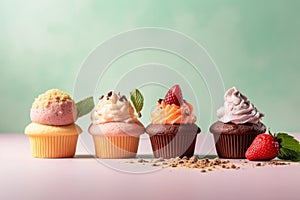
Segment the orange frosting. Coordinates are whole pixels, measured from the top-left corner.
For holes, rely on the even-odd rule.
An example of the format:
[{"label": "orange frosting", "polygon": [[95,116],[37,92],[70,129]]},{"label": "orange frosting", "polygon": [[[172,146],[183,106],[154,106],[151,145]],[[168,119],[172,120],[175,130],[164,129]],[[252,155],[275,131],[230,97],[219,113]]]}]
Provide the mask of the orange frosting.
[{"label": "orange frosting", "polygon": [[151,114],[151,120],[152,124],[190,124],[195,123],[196,119],[196,117],[193,112],[193,106],[187,102],[183,103],[180,107],[174,104],[166,104],[163,99],[162,101],[158,102],[157,107]]}]

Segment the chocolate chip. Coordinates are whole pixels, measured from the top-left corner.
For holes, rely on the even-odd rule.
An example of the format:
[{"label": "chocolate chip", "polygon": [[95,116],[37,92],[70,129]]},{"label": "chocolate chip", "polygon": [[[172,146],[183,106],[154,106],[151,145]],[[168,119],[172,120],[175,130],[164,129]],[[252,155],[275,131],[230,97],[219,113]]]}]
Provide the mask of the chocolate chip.
[{"label": "chocolate chip", "polygon": [[188,109],[185,109],[184,112],[185,115],[189,116],[190,114]]},{"label": "chocolate chip", "polygon": [[112,91],[110,91],[107,95],[108,97],[112,96]]},{"label": "chocolate chip", "polygon": [[100,95],[102,96],[98,99],[101,100],[104,98],[104,95]]},{"label": "chocolate chip", "polygon": [[121,102],[126,101],[127,101],[127,99],[124,95],[120,97],[119,100],[119,101],[123,101]]},{"label": "chocolate chip", "polygon": [[159,99],[158,102],[160,105],[163,99]]}]

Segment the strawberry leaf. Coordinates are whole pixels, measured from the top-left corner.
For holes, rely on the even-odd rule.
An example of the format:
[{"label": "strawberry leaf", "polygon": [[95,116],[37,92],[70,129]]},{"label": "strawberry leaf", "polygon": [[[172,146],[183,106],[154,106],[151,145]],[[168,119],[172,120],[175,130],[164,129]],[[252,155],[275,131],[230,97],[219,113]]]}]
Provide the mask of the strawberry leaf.
[{"label": "strawberry leaf", "polygon": [[87,98],[82,100],[76,103],[77,113],[77,118],[79,118],[87,114],[94,108],[94,104],[93,97],[89,97]]},{"label": "strawberry leaf", "polygon": [[141,113],[142,107],[143,109],[144,99],[141,93],[138,89],[134,89],[134,90],[130,92],[130,98],[133,105],[137,113],[139,118],[142,116]]}]

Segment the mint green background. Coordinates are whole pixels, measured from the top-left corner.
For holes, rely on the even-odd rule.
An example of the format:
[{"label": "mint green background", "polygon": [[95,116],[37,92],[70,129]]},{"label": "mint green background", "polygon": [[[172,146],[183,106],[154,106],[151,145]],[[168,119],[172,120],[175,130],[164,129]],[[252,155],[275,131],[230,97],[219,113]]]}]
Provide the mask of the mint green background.
[{"label": "mint green background", "polygon": [[[0,105],[1,117],[0,132],[22,132],[26,124],[30,122],[29,115],[31,104],[36,96],[50,88],[58,88],[73,94],[73,85],[82,63],[91,51],[100,43],[118,33],[138,27],[163,27],[173,29],[192,37],[206,49],[217,65],[223,78],[226,89],[234,85],[240,89],[266,115],[263,122],[275,131],[291,131],[296,132],[300,130],[299,115],[300,91],[299,86],[300,58],[300,1],[295,0],[235,1],[216,0],[212,1],[159,1],[102,1],[90,0],[86,1],[78,0],[61,1],[57,0],[39,1],[29,0],[25,1],[3,0],[0,3],[0,90],[1,94]],[[142,63],[158,53],[145,52],[142,56],[139,52],[135,57],[122,60],[114,65],[119,68],[130,65],[130,60],[138,60]],[[199,123],[205,132],[210,124],[206,115],[207,109],[202,109]],[[111,78],[117,79],[120,74],[116,73],[110,73]],[[145,116],[143,122],[148,123],[149,119]],[[156,98],[161,97],[162,93],[158,93]],[[164,57],[174,62],[173,58]],[[199,85],[204,85],[200,78]]]}]

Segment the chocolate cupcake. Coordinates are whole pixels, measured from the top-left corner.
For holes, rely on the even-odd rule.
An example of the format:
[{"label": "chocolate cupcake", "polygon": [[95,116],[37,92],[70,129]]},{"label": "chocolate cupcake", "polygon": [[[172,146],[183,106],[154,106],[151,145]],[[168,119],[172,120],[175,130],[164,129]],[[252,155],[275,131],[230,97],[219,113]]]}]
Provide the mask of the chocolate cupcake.
[{"label": "chocolate cupcake", "polygon": [[168,158],[180,156],[185,156],[189,157],[193,156],[196,140],[197,133],[200,133],[200,129],[197,125],[193,124],[151,124],[146,128],[146,132],[149,134],[152,146],[153,152],[155,157],[159,157]]},{"label": "chocolate cupcake", "polygon": [[215,144],[218,156],[224,158],[230,158],[234,159],[245,158],[245,153],[248,148],[251,144],[257,135],[265,132],[266,128],[264,124],[260,122],[264,115],[258,111],[250,101],[234,87],[226,92],[224,96],[224,106],[219,109],[217,113],[219,120],[210,126],[210,131],[214,136]]},{"label": "chocolate cupcake", "polygon": [[193,111],[193,106],[184,100],[182,98],[182,94],[179,85],[175,85],[169,90],[164,99],[159,99],[157,105],[157,106],[151,114],[151,124],[146,127],[146,132],[150,137],[150,139],[154,155],[157,158],[161,157],[164,158],[180,157],[185,156],[189,157],[193,156],[194,152],[197,135],[201,131],[199,127],[195,124],[196,118]]}]

